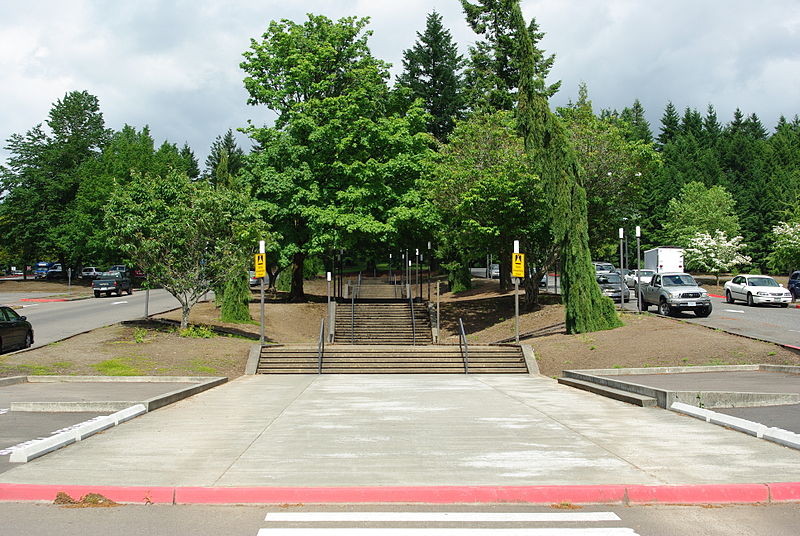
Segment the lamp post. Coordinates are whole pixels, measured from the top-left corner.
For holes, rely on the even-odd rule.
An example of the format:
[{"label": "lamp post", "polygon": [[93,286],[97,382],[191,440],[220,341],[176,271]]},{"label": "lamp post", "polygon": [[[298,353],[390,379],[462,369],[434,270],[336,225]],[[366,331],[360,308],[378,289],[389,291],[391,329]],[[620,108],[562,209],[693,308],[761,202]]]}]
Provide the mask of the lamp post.
[{"label": "lamp post", "polygon": [[639,313],[642,309],[641,280],[640,253],[640,245],[641,231],[640,226],[636,226],[635,231],[636,238],[637,242],[637,283],[636,287],[637,295],[637,307]]},{"label": "lamp post", "polygon": [[622,276],[623,256],[624,243],[624,230],[621,226],[619,229],[620,249],[620,307],[623,308],[625,295],[627,290],[624,280]]},{"label": "lamp post", "polygon": [[[515,340],[516,344],[519,344],[519,292],[518,294],[519,286],[519,277],[513,277],[515,290],[514,294],[515,308]],[[513,253],[520,253],[519,248],[520,250],[519,240],[514,240],[513,245]]]},{"label": "lamp post", "polygon": [[431,299],[431,287],[432,265],[432,260],[431,241],[427,241],[428,257],[428,262],[429,266],[428,275],[428,289],[427,287],[428,295],[428,303]]}]

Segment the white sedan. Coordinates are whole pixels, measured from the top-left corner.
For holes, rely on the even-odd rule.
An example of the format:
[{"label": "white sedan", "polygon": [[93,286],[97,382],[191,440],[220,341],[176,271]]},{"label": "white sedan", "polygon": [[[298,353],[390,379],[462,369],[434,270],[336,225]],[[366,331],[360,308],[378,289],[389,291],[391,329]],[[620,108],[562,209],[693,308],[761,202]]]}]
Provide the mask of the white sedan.
[{"label": "white sedan", "polygon": [[733,304],[735,300],[741,300],[746,302],[750,306],[761,304],[778,304],[782,307],[787,307],[792,298],[791,293],[771,277],[760,275],[739,275],[724,284],[726,301]]},{"label": "white sedan", "polygon": [[[655,273],[654,270],[643,269],[641,270],[632,270],[624,276],[625,282],[629,288],[636,288],[639,278],[640,278],[643,284],[649,283]],[[637,274],[641,274],[638,277]]]}]

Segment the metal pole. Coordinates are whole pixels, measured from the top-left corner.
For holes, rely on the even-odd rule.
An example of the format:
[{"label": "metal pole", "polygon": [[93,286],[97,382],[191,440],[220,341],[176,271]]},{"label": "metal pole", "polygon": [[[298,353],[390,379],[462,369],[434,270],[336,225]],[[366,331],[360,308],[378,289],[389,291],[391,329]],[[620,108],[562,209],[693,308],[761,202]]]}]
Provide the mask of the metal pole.
[{"label": "metal pole", "polygon": [[640,239],[641,231],[639,226],[636,227],[637,251],[637,307],[639,313],[642,309],[641,280],[640,252]]},{"label": "metal pole", "polygon": [[429,267],[428,274],[428,283],[427,287],[428,293],[428,303],[431,299],[431,287],[432,265],[432,258],[431,247],[431,243],[429,240],[428,245],[428,251],[429,255],[428,260]]},{"label": "metal pole", "polygon": [[149,316],[149,295],[150,291],[149,286],[147,289],[146,287],[145,308],[144,317],[146,320]]},{"label": "metal pole", "polygon": [[518,345],[519,343],[519,292],[518,294],[519,286],[519,278],[514,278],[515,294],[515,340]]},{"label": "metal pole", "polygon": [[[260,345],[263,346],[265,338],[264,331],[265,333],[265,288],[264,284],[265,277],[261,276],[260,281]],[[264,255],[265,251],[265,241],[259,241],[259,253]]]},{"label": "metal pole", "polygon": [[436,322],[437,326],[436,335],[436,342],[438,345],[440,338],[440,283],[441,282],[437,281],[436,286],[436,295],[437,299],[436,314]]},{"label": "metal pole", "polygon": [[330,332],[332,324],[331,323],[331,282],[332,276],[331,272],[327,272],[326,276],[327,282],[327,305],[328,327],[328,332],[330,337]]},{"label": "metal pole", "polygon": [[624,282],[624,278],[622,276],[623,252],[624,230],[623,228],[619,228],[620,250],[620,288],[620,308],[624,308],[624,295],[627,290],[626,286]]},{"label": "metal pole", "polygon": [[393,278],[392,277],[392,255],[390,252],[389,257],[389,279]]},{"label": "metal pole", "polygon": [[422,298],[422,288],[419,271],[421,259],[418,247],[416,250],[416,285],[418,288],[418,296],[421,301]]}]

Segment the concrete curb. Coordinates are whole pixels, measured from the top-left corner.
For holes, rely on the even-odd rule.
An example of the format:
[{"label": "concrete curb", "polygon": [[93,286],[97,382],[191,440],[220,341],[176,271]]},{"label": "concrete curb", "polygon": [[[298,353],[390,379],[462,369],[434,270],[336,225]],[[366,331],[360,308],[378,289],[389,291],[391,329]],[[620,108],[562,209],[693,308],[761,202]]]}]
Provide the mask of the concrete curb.
[{"label": "concrete curb", "polygon": [[532,346],[527,344],[521,344],[520,346],[530,375],[540,375],[540,370],[536,359],[534,350]]},{"label": "concrete curb", "polygon": [[124,422],[147,411],[143,404],[137,404],[126,409],[79,426],[74,429],[56,434],[46,438],[35,440],[11,453],[9,460],[12,463],[26,463],[31,460],[85,438],[93,434]]},{"label": "concrete curb", "polygon": [[783,445],[790,448],[800,450],[800,434],[774,427],[770,428],[763,424],[693,406],[685,403],[676,402],[669,406],[671,410],[703,420],[707,422],[728,428]]},{"label": "concrete curb", "polygon": [[76,301],[83,300],[91,298],[91,296],[78,296],[80,297],[64,298],[20,298],[19,301],[22,302],[50,303],[53,302],[63,302]]},{"label": "concrete curb", "polygon": [[262,345],[259,343],[251,346],[244,374],[247,375],[255,375],[257,371],[258,364],[260,357]]},{"label": "concrete curb", "polygon": [[667,504],[755,504],[800,502],[800,482],[777,483],[689,485],[661,486],[635,485],[560,486],[440,486],[416,487],[148,487],[6,484],[0,484],[0,502],[52,502],[59,491],[77,498],[89,493],[98,493],[118,503],[161,504],[319,504],[324,503],[357,504],[361,503],[482,504],[516,503],[525,504],[618,504],[622,505]]}]

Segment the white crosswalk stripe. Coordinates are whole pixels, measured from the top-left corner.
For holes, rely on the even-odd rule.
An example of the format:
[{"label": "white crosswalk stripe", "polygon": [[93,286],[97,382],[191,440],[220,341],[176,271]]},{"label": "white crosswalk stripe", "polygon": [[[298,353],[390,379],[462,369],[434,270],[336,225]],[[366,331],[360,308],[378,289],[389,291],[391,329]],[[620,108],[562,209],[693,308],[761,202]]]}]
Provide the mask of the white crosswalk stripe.
[{"label": "white crosswalk stripe", "polygon": [[[502,513],[490,512],[270,512],[264,519],[270,526],[259,530],[257,536],[460,536],[637,536],[633,529],[621,527],[588,527],[540,526],[564,523],[578,523],[585,524],[619,522],[620,518],[614,512],[545,512],[537,513],[515,512]],[[420,523],[459,524],[463,526],[446,526],[418,527]],[[394,526],[383,526],[369,527],[370,523],[386,525],[390,523]],[[486,527],[489,523],[502,526]],[[325,524],[336,524],[326,528]]]}]

